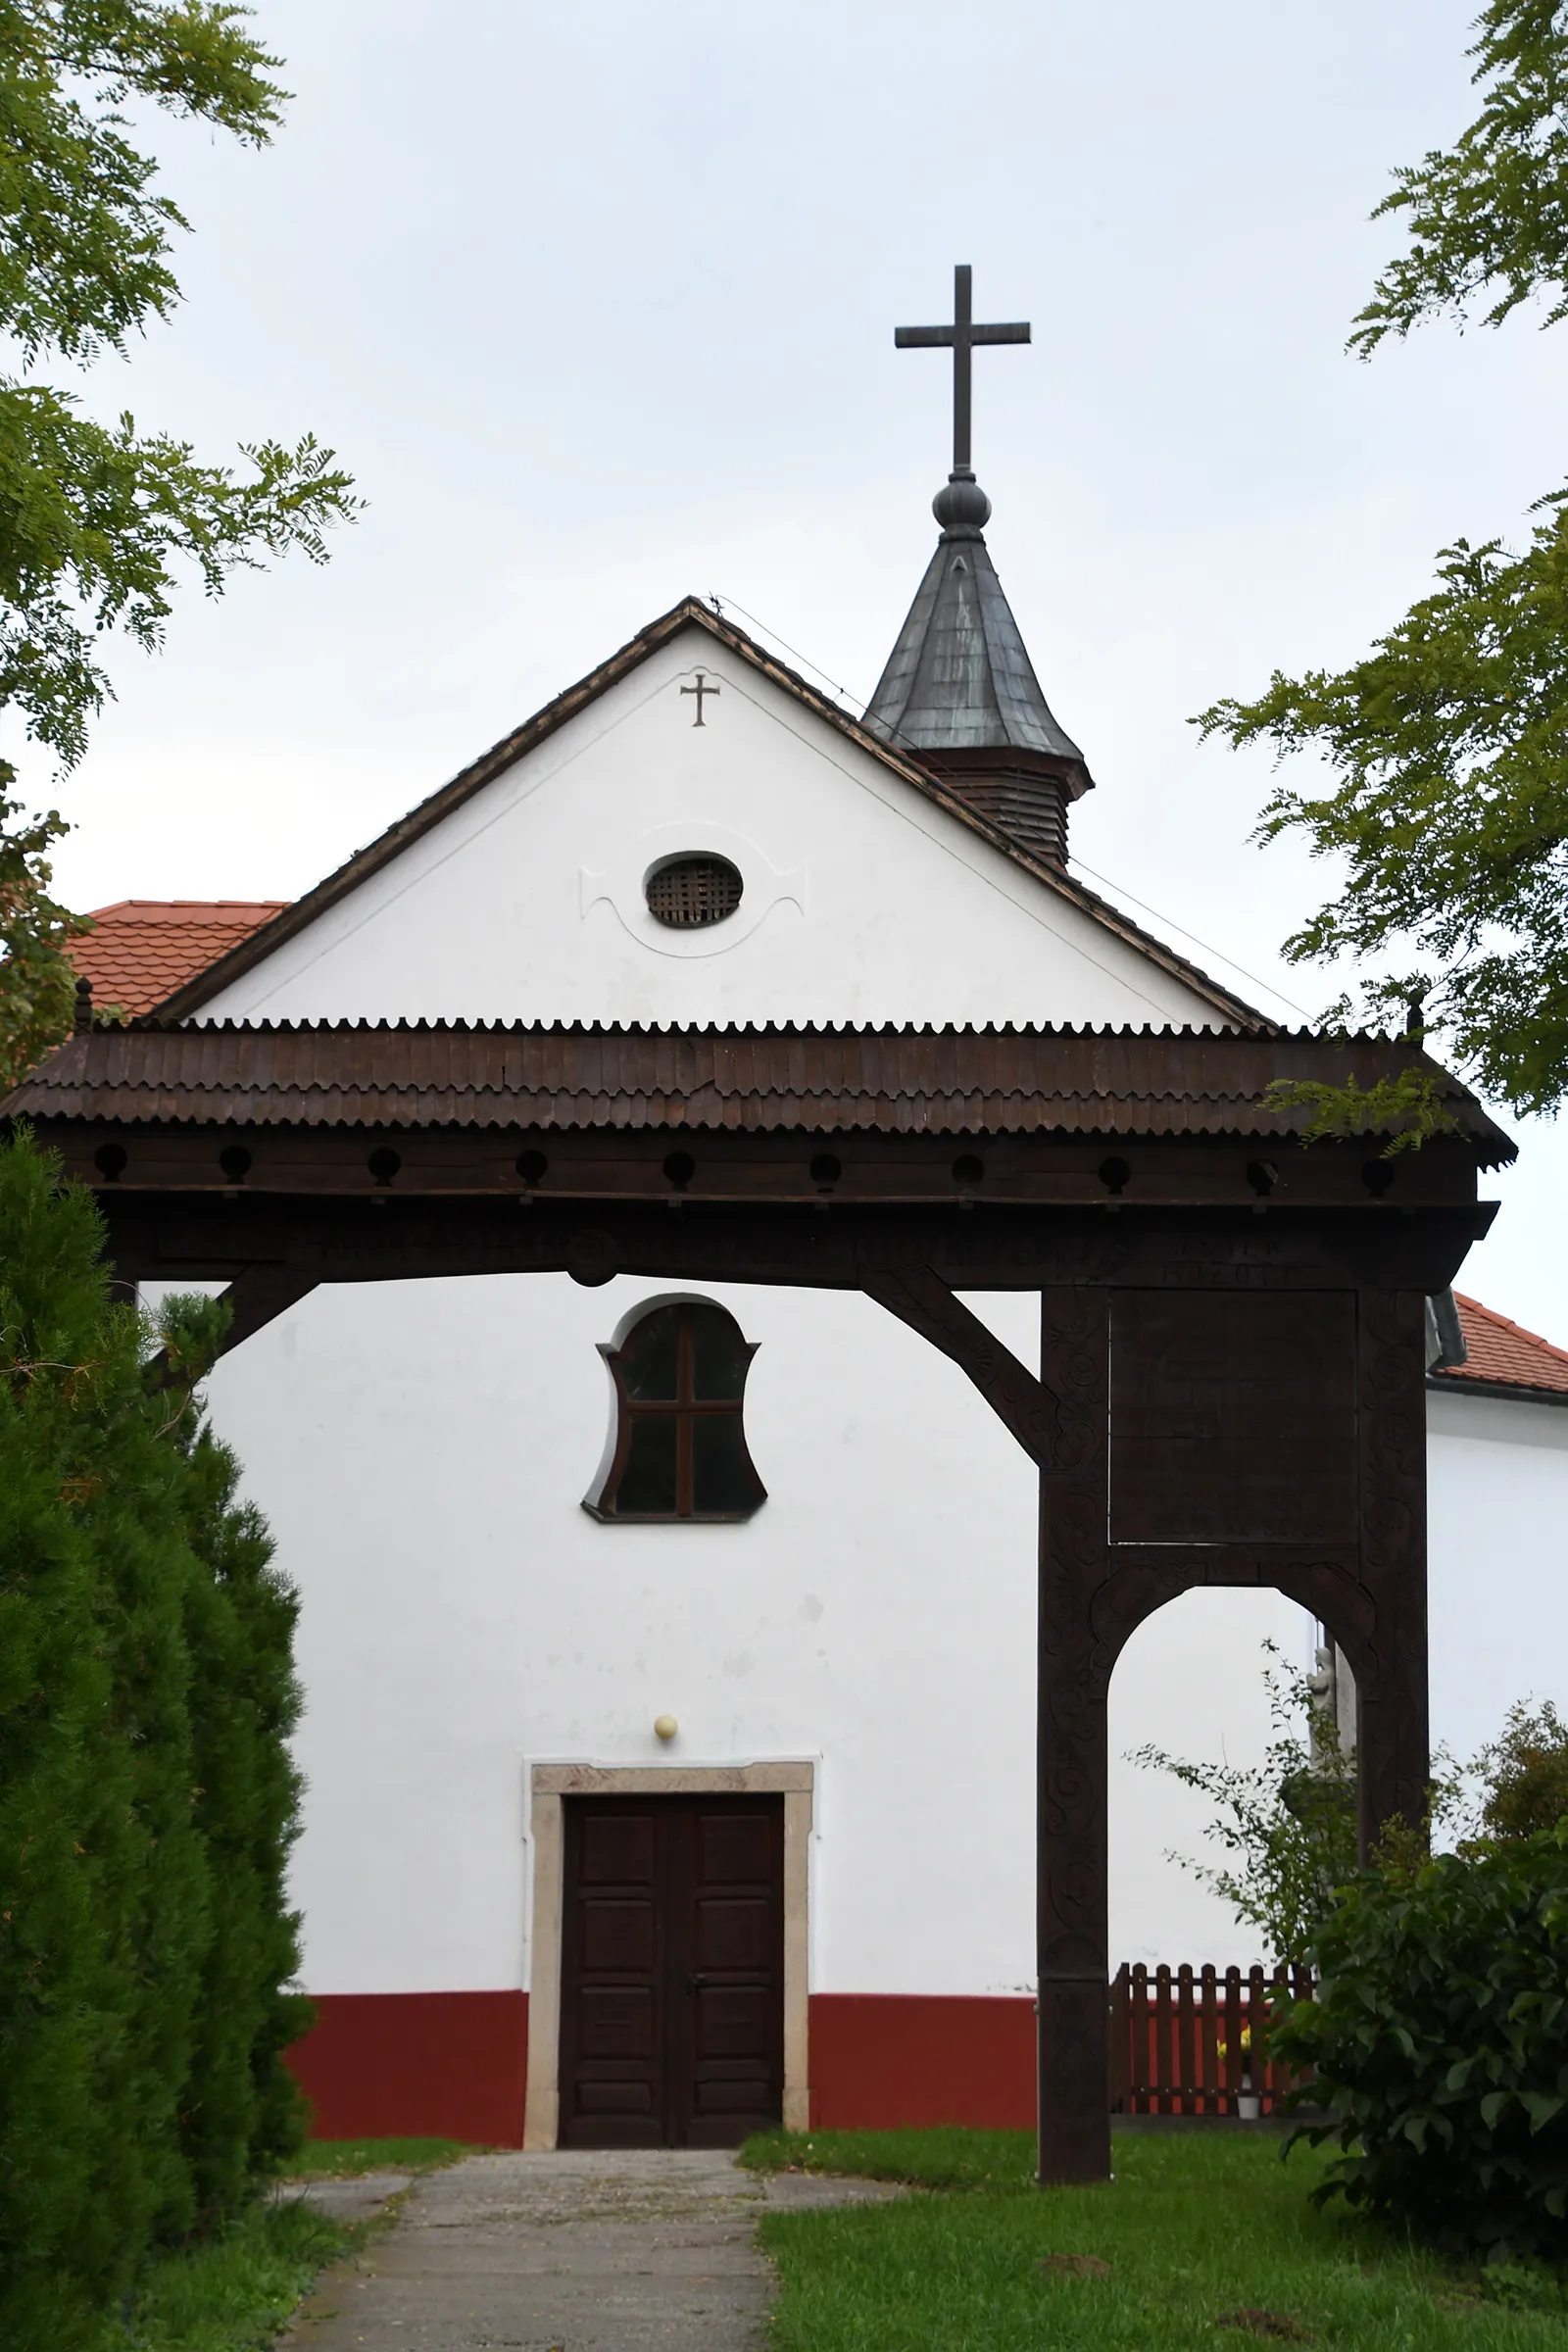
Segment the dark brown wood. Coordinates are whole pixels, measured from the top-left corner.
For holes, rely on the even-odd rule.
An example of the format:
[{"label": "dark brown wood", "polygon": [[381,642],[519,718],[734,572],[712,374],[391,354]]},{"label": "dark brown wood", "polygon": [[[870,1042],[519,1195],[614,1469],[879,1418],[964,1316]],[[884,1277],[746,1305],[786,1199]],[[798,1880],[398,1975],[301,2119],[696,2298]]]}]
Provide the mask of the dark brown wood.
[{"label": "dark brown wood", "polygon": [[782,2114],[783,1806],[782,1797],[653,1795],[565,1798],[561,2065],[561,2139],[564,2146],[729,2146],[779,2122]]},{"label": "dark brown wood", "polygon": [[1114,1295],[1111,1333],[1111,1536],[1117,1547],[1130,1543],[1354,1544],[1356,1533],[1355,1298],[1349,1292],[1266,1295],[1129,1290]]},{"label": "dark brown wood", "polygon": [[[1421,1820],[1428,1781],[1424,1557],[1424,1338],[1419,1293],[1368,1289],[1242,1298],[1102,1289],[1045,1294],[1041,1384],[1055,1405],[1042,1463],[1040,1627],[1040,2136],[1042,2180],[1098,2180],[1108,2167],[1108,2145],[1083,2086],[1093,2069],[1082,2039],[1097,2035],[1092,2066],[1105,2080],[1106,1690],[1118,1653],[1137,1624],[1198,1584],[1275,1585],[1328,1625],[1357,1674],[1361,1838],[1365,1854],[1391,1819]],[[1190,1439],[1248,1428],[1249,1454],[1230,1453],[1230,1495],[1191,1457]],[[1152,2025],[1162,2054],[1172,2051],[1168,1989]],[[1160,2063],[1196,2089],[1190,2051]],[[1306,1496],[1301,1533],[1288,1538],[1291,1493]],[[1121,1450],[1118,1400],[1131,1424],[1132,1441]],[[1271,1400],[1266,1414],[1253,1409],[1258,1385]],[[1117,1340],[1132,1363],[1117,1377]]]},{"label": "dark brown wood", "polygon": [[1105,1706],[1111,1662],[1093,1617],[1093,1597],[1106,1578],[1106,1529],[1109,1293],[1088,1288],[1048,1291],[1043,1298],[1041,1382],[1051,1412],[1041,1458],[1038,1786],[1039,2176],[1043,2182],[1096,2180],[1109,2176],[1109,2130],[1102,2092],[1106,2073],[1107,1886]]},{"label": "dark brown wood", "polygon": [[862,1283],[867,1294],[960,1366],[1031,1458],[1040,1461],[1047,1440],[1048,1400],[1040,1383],[929,1266],[884,1271],[868,1274]]},{"label": "dark brown wood", "polygon": [[[355,1030],[91,1034],[67,1042],[20,1106],[100,1195],[118,1273],[132,1280],[226,1278],[277,1298],[317,1283],[562,1270],[588,1286],[630,1277],[863,1290],[958,1364],[1041,1468],[1038,1778],[1040,2166],[1043,2180],[1100,2180],[1108,2171],[1105,1705],[1110,1675],[1127,1637],[1152,1612],[1194,1586],[1276,1586],[1326,1623],[1358,1679],[1362,1845],[1392,1817],[1420,1818],[1426,1784],[1423,1295],[1446,1288],[1493,1212],[1475,1201],[1476,1171],[1509,1151],[1471,1099],[1450,1091],[1463,1131],[1392,1164],[1365,1138],[1289,1153],[1257,1127],[1256,1100],[1274,1075],[1387,1076],[1420,1057],[1399,1044],[1242,1034]],[[956,1293],[1038,1289],[1043,1301],[1039,1375],[1002,1347]],[[665,2132],[694,2061],[673,2060],[665,1961],[650,1976],[647,2099]],[[1190,2036],[1157,2052],[1158,2081],[1203,2095]],[[1126,2046],[1133,2073],[1156,2057],[1131,2009]],[[1261,1996],[1225,1987],[1225,2023]]]},{"label": "dark brown wood", "polygon": [[1360,1582],[1372,1604],[1372,1634],[1356,1645],[1336,1634],[1356,1677],[1360,1843],[1363,1859],[1368,1858],[1385,1825],[1397,1820],[1415,1829],[1424,1824],[1429,1793],[1425,1482],[1426,1468],[1424,1301],[1419,1293],[1369,1293],[1361,1298],[1358,1393],[1360,1415]]}]

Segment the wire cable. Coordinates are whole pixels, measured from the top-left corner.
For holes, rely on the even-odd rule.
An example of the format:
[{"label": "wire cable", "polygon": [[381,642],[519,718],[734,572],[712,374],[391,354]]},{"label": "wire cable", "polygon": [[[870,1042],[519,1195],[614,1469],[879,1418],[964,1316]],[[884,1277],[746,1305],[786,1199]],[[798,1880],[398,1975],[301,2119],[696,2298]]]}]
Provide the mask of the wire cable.
[{"label": "wire cable", "polygon": [[[1252,986],[1272,995],[1310,1026],[1312,1015],[1274,984],[1241,965],[1237,960],[1110,877],[1074,856],[1071,865],[1101,882],[1107,890],[1152,916],[1157,922],[1199,948],[1205,956],[1222,963]],[[721,618],[726,608],[736,612],[827,683],[841,700],[863,709],[867,700],[844,686],[763,620],[733,600],[710,591],[710,602]]]}]

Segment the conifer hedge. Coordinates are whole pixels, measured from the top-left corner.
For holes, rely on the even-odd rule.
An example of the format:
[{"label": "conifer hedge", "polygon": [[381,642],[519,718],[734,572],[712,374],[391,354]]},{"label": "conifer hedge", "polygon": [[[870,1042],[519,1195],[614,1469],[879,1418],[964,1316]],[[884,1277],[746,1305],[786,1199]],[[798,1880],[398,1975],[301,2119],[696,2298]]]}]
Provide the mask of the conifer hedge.
[{"label": "conifer hedge", "polygon": [[295,1599],[274,1569],[265,1522],[235,1497],[237,1463],[203,1423],[190,1393],[215,1351],[221,1314],[206,1299],[170,1302],[164,1371],[150,1376],[137,1314],[110,1297],[97,1205],[23,1134],[0,1143],[0,2342],[11,2352],[68,2352],[90,2343],[153,2247],[220,2224],[298,2144],[302,2115],[281,2052],[309,2021],[309,2005],[286,1989],[298,1964],[297,1920],[285,1908],[284,1868],[298,1821],[299,1783],[285,1744],[300,1703],[290,1660]]}]

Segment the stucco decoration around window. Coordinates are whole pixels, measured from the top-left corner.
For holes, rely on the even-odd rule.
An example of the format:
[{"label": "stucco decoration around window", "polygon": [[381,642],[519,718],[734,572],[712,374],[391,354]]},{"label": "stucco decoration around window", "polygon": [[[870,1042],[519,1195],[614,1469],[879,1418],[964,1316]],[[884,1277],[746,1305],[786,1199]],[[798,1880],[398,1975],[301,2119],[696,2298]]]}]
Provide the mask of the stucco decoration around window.
[{"label": "stucco decoration around window", "polygon": [[[581,866],[579,878],[580,912],[586,922],[602,904],[612,909],[622,928],[650,952],[665,959],[700,959],[728,953],[742,945],[765,922],[805,917],[808,880],[804,863],[785,869],[759,840],[727,824],[690,815],[638,831],[629,830],[605,844],[602,860]],[[728,866],[737,877],[738,889],[723,916],[672,921],[652,901],[672,886],[660,877],[698,862],[710,867]]]},{"label": "stucco decoration around window", "polygon": [[612,1424],[605,1454],[582,1507],[602,1522],[670,1523],[745,1521],[767,1497],[747,1446],[743,1415],[745,1382],[757,1344],[747,1342],[733,1316],[709,1300],[683,1297],[646,1301],[621,1323],[612,1344],[600,1346],[612,1383]]}]

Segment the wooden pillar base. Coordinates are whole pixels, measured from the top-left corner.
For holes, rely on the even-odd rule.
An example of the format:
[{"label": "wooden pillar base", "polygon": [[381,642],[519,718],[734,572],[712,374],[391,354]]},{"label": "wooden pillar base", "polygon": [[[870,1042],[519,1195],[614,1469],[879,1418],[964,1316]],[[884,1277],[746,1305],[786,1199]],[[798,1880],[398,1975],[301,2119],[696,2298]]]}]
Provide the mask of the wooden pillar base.
[{"label": "wooden pillar base", "polygon": [[1048,1982],[1041,1984],[1038,2008],[1039,2182],[1043,2186],[1105,2181],[1111,2177],[1107,2049],[1108,1987],[1102,1978]]}]

